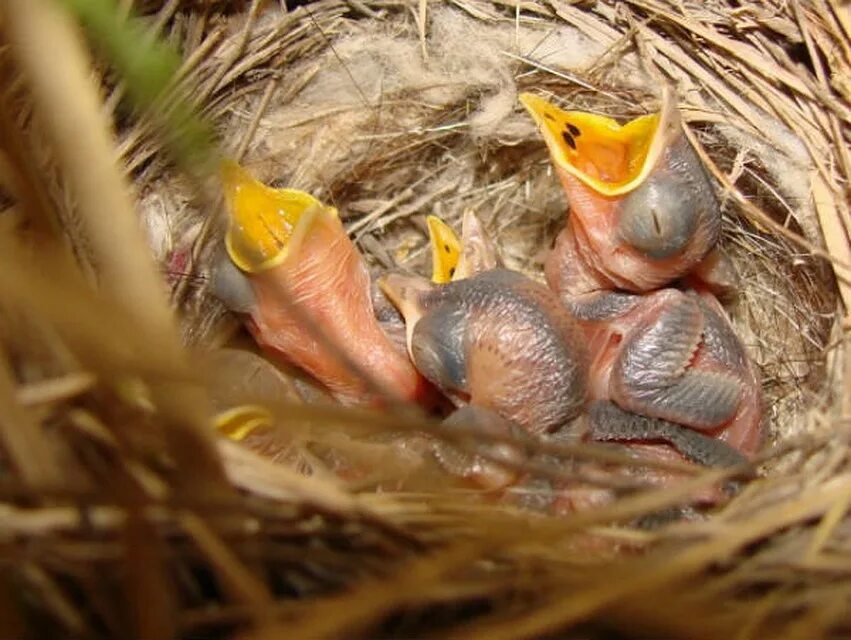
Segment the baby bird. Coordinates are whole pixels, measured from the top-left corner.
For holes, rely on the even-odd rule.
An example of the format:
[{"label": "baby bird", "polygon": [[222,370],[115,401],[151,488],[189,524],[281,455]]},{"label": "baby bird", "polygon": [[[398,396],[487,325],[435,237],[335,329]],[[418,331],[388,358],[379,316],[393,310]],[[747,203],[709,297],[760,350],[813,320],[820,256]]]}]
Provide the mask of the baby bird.
[{"label": "baby bird", "polygon": [[[538,124],[569,202],[570,212],[566,228],[561,232],[544,268],[549,286],[561,294],[575,295],[593,291],[617,289],[634,292],[655,290],[696,269],[714,247],[720,234],[720,207],[707,174],[684,134],[672,90],[665,87],[660,113],[639,117],[623,125],[608,117],[577,111],[564,111],[535,95],[522,93],[520,100]],[[700,275],[711,281],[716,270],[714,260]]]},{"label": "baby bird", "polygon": [[[715,467],[740,467],[746,465],[761,443],[762,398],[758,374],[717,299],[706,290],[683,292],[672,288],[642,295],[611,292],[580,296],[581,302],[572,304],[571,309],[580,319],[591,355],[587,439],[623,443],[623,452],[640,460],[673,462],[685,460],[699,465]],[[548,509],[555,513],[567,513],[610,502],[612,493],[592,486],[571,486],[554,490]],[[669,486],[685,478],[680,473],[647,467],[624,467],[616,475],[650,486]],[[688,498],[693,504],[716,504],[737,485],[732,483],[703,489]],[[588,465],[583,466],[588,474],[607,473]],[[667,516],[688,515],[687,510],[673,509]]]},{"label": "baby bird", "polygon": [[577,323],[563,308],[557,297],[545,287],[518,273],[502,269],[491,269],[442,285],[434,285],[421,278],[390,274],[381,281],[381,287],[405,317],[409,353],[418,370],[444,392],[467,401],[471,406],[486,409],[534,434],[550,433],[567,428],[584,407],[586,398],[587,356]]},{"label": "baby bird", "polygon": [[472,210],[466,210],[462,218],[462,232],[460,240],[452,229],[437,216],[431,215],[427,219],[432,256],[432,283],[443,284],[463,279],[502,266],[495,248],[481,222]]},{"label": "baby bird", "polygon": [[[635,420],[612,409],[596,408],[596,418],[592,409],[592,436],[598,439],[636,440],[662,440],[671,444],[687,458],[706,465],[725,466],[734,458],[728,451],[706,442],[707,435],[746,456],[752,457],[760,443],[762,406],[760,384],[756,370],[717,299],[710,292],[664,289],[650,294],[601,293],[592,298],[583,295],[582,302],[570,304],[570,309],[580,319],[592,357],[589,384],[591,400],[610,401],[622,410],[651,420]],[[706,446],[714,447],[707,460]],[[678,431],[677,424],[689,428]]]},{"label": "baby bird", "polygon": [[225,245],[229,259],[220,262],[213,275],[213,290],[231,309],[248,315],[248,327],[259,345],[272,354],[304,369],[325,385],[339,402],[351,405],[376,405],[386,400],[431,403],[436,395],[432,387],[419,375],[404,353],[395,349],[375,318],[370,292],[370,278],[363,259],[347,235],[334,208],[326,206],[304,192],[288,189],[272,189],[260,183],[234,162],[224,162],[221,172],[229,216]]},{"label": "baby bird", "polygon": [[[693,462],[709,466],[729,466],[743,463],[755,450],[760,440],[761,399],[758,377],[718,301],[708,292],[686,294],[673,289],[642,295],[606,291],[562,298],[583,329],[589,354],[589,397],[594,401],[589,411],[590,437],[597,440],[629,441],[631,449],[645,457],[674,460],[681,456]],[[487,238],[474,215],[470,222],[465,218],[464,242],[458,241],[451,229],[434,217],[430,222],[434,260],[434,281],[442,274],[459,273],[458,257],[465,253],[478,253],[468,246],[466,227],[476,228],[476,239]]]}]

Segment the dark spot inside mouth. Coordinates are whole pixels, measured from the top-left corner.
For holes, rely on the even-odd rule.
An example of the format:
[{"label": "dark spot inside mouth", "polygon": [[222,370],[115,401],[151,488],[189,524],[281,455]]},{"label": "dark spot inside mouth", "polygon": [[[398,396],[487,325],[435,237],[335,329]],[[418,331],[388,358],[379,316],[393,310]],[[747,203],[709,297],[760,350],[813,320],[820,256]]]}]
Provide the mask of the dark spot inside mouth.
[{"label": "dark spot inside mouth", "polygon": [[562,132],[562,136],[565,142],[571,149],[576,150],[576,143],[572,135],[568,131]]},{"label": "dark spot inside mouth", "polygon": [[444,244],[444,249],[446,253],[450,253],[450,248],[448,244]]},{"label": "dark spot inside mouth", "polygon": [[544,117],[549,120],[552,121],[556,120],[555,119],[553,115],[549,113],[544,113]]},{"label": "dark spot inside mouth", "polygon": [[567,127],[570,134],[574,137],[579,137],[581,134],[581,130],[576,126],[572,124],[568,123]]}]

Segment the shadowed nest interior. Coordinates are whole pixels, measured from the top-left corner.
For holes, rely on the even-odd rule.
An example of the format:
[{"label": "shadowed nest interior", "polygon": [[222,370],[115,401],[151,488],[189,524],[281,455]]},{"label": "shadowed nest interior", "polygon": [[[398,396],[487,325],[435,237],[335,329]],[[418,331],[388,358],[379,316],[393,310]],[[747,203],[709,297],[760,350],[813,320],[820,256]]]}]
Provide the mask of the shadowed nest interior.
[{"label": "shadowed nest interior", "polygon": [[[347,229],[374,269],[428,272],[425,216],[435,213],[457,227],[464,210],[474,209],[493,236],[506,265],[541,280],[543,258],[563,223],[566,205],[538,134],[516,97],[532,90],[567,106],[627,119],[655,110],[663,81],[676,86],[686,128],[713,176],[724,206],[722,250],[733,260],[743,285],[730,313],[762,376],[768,436],[758,476],[712,517],[643,531],[629,524],[681,502],[695,487],[712,485],[731,471],[708,471],[671,490],[648,492],[625,486],[617,503],[561,519],[522,513],[444,486],[434,470],[416,469],[390,441],[399,429],[422,428],[453,437],[415,415],[370,413],[302,402],[316,393],[294,372],[262,378],[263,392],[245,382],[256,362],[216,348],[245,345],[236,322],[208,292],[209,269],[221,247],[222,203],[169,163],[150,121],[117,116],[118,142],[151,248],[171,288],[193,363],[207,363],[203,379],[176,355],[160,330],[66,273],[60,260],[47,259],[24,280],[0,275],[7,371],[0,370],[0,394],[13,424],[30,424],[44,456],[22,464],[11,425],[5,425],[3,560],[12,569],[2,585],[10,595],[0,612],[6,630],[28,629],[71,637],[219,636],[380,637],[443,635],[471,637],[729,637],[816,637],[848,630],[850,583],[845,359],[848,250],[849,12],[833,0],[784,4],[634,0],[623,3],[323,1],[287,10],[278,3],[147,3],[145,23],[167,35],[184,53],[180,79],[219,133],[222,149],[270,185],[300,188],[337,207]],[[16,117],[60,226],[77,258],[94,273],[110,259],[99,252],[62,160],[38,122],[24,109]],[[205,390],[218,408],[273,393],[277,426],[250,449],[184,427]],[[2,173],[9,230],[31,213],[17,171]],[[346,484],[333,476],[333,449],[375,467],[376,473]],[[54,479],[20,472],[46,464],[63,469]],[[121,97],[107,72],[105,105],[114,109]],[[31,252],[9,248],[7,260],[33,264]],[[62,321],[67,307],[87,308],[78,324]],[[601,452],[581,447],[549,453],[593,457]],[[0,144],[11,164],[27,155]]]}]

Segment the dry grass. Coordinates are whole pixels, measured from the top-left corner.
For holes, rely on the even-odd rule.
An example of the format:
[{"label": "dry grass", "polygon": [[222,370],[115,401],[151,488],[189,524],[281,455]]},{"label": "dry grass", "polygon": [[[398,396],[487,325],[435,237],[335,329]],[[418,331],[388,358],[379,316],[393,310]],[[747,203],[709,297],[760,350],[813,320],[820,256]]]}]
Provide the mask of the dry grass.
[{"label": "dry grass", "polygon": [[[142,2],[152,29],[178,44],[185,53],[177,85],[189,89],[220,132],[224,150],[244,160],[265,179],[304,188],[335,204],[375,268],[425,268],[424,215],[435,212],[453,222],[473,206],[494,234],[507,263],[537,278],[543,250],[557,231],[565,209],[534,128],[516,106],[517,90],[547,91],[565,102],[626,117],[652,109],[659,79],[677,84],[688,129],[725,196],[724,245],[744,280],[734,319],[762,373],[769,434],[757,477],[712,516],[646,530],[633,524],[745,469],[699,473],[667,491],[647,491],[625,476],[614,487],[620,499],[605,507],[563,517],[524,511],[454,488],[415,453],[388,445],[399,430],[426,429],[463,447],[477,446],[413,414],[354,411],[300,400],[313,391],[302,380],[257,369],[255,386],[242,381],[249,364],[209,350],[234,337],[234,323],[206,293],[206,272],[221,230],[217,200],[168,163],[154,122],[126,117],[121,84],[94,85],[90,59],[69,21],[47,0],[11,0],[0,7],[0,226],[0,563],[0,637],[427,637],[838,637],[851,628],[851,462],[849,452],[851,397],[845,311],[851,303],[848,179],[851,82],[848,9],[833,0],[778,3],[630,1],[623,3],[322,1],[285,13],[276,2]],[[278,425],[254,441],[261,453],[211,436],[209,414],[254,394],[268,401]],[[601,445],[527,445],[543,454],[523,469],[544,480],[590,480],[571,460],[637,464]],[[181,348],[153,262],[135,223],[133,196],[182,313],[186,349]],[[348,463],[371,472],[343,481],[334,471]],[[235,370],[203,375],[213,356]],[[117,141],[110,132],[108,114],[116,114]]]}]

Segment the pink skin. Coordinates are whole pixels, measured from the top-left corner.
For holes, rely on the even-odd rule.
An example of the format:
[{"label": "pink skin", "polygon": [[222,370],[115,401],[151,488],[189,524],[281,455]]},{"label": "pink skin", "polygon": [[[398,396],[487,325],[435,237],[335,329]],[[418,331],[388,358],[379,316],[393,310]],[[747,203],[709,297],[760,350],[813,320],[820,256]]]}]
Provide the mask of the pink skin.
[{"label": "pink skin", "polygon": [[[618,362],[624,355],[627,343],[656,321],[666,306],[685,295],[677,290],[667,289],[645,295],[635,307],[620,316],[603,320],[581,322],[593,357],[589,385],[592,400],[611,400],[626,410],[670,420],[671,416],[643,405],[630,396],[628,385],[618,377]],[[736,379],[741,389],[737,407],[732,418],[718,425],[707,425],[696,419],[680,418],[677,422],[724,441],[748,457],[752,457],[761,442],[760,424],[762,415],[760,382],[755,367],[746,356],[736,361],[726,361],[708,348],[701,338],[692,355],[685,364],[685,370],[715,374]],[[721,306],[711,293],[701,292],[700,297],[724,322],[729,323]],[[738,343],[731,348],[745,352]]]},{"label": "pink skin", "polygon": [[[722,423],[708,428],[701,420],[703,412],[697,409],[692,425],[685,419],[676,422],[727,443],[748,458],[753,457],[761,442],[762,395],[758,374],[732,330],[725,312],[715,297],[706,290],[700,290],[699,295],[703,305],[697,328],[691,327],[698,337],[697,343],[683,362],[684,371],[718,374],[737,381],[740,391],[733,415]],[[665,289],[639,297],[633,306],[624,312],[596,320],[579,320],[591,357],[588,390],[591,401],[610,401],[628,411],[669,419],[630,396],[629,386],[622,377],[628,368],[624,366],[625,355],[631,342],[644,336],[662,321],[661,314],[688,296],[674,289]],[[565,514],[608,504],[615,498],[611,490],[590,486],[556,484],[554,488],[554,497],[548,508],[552,514]],[[638,467],[607,470],[591,462],[581,465],[586,473],[604,477],[608,474],[623,475],[650,486],[671,486],[686,479],[686,475],[649,467]],[[632,441],[624,443],[625,451],[639,459],[684,463],[685,457],[672,446],[661,443]],[[690,500],[706,504],[717,503],[725,499],[721,487],[709,487],[695,493]],[[715,336],[708,343],[705,335]]]},{"label": "pink skin", "polygon": [[574,295],[599,290],[621,289],[626,291],[643,292],[657,289],[684,275],[696,267],[712,247],[716,239],[707,226],[698,225],[694,235],[681,253],[664,259],[653,259],[621,241],[618,225],[619,205],[622,198],[605,196],[594,191],[572,175],[557,167],[558,174],[569,200],[571,214],[545,264],[545,271],[548,283],[554,290]]},{"label": "pink skin", "polygon": [[[717,437],[750,458],[755,454],[762,442],[762,396],[760,378],[755,365],[749,358],[745,358],[744,366],[739,367],[733,372],[742,382],[742,395],[735,415],[731,421],[713,431],[706,433]],[[691,365],[696,369],[724,371],[730,373],[729,365],[722,362],[705,348],[699,348]],[[701,298],[728,322],[726,313],[716,298],[706,291],[700,291]]]},{"label": "pink skin", "polygon": [[284,262],[268,270],[251,275],[250,280],[257,303],[250,315],[249,327],[259,345],[276,356],[303,368],[324,384],[340,402],[350,405],[374,405],[382,403],[383,398],[372,391],[359,373],[343,362],[338,353],[316,338],[282,300],[291,300],[353,364],[371,377],[389,399],[430,404],[437,398],[434,390],[418,373],[405,355],[395,348],[376,321],[370,296],[370,280],[365,264],[336,217],[319,215],[301,243],[292,247]]}]

